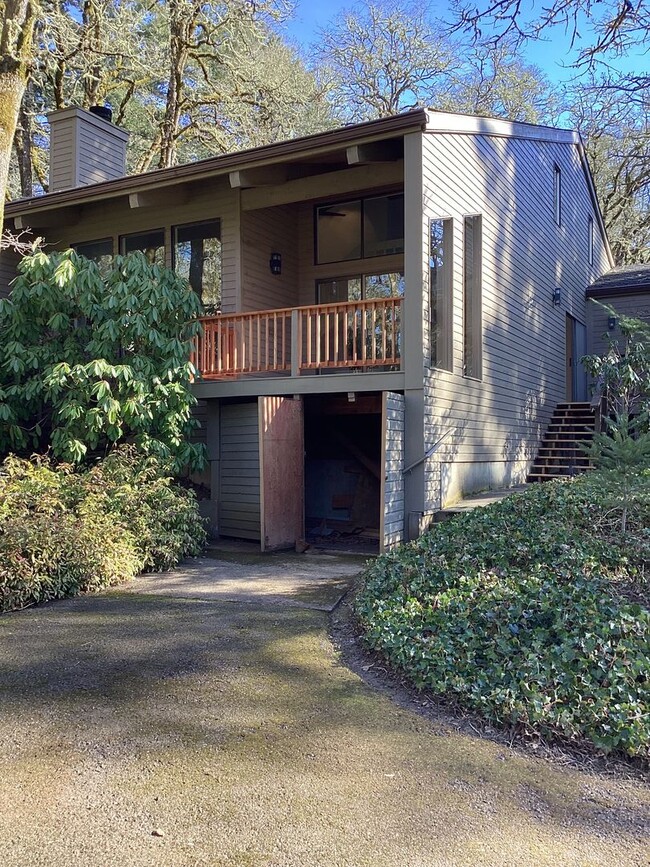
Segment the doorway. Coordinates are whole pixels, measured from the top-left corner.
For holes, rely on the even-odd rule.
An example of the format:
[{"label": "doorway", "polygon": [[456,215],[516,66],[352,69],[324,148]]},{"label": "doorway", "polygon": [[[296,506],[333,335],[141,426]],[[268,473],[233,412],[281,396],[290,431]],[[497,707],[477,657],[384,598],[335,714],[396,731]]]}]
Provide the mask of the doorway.
[{"label": "doorway", "polygon": [[583,402],[587,400],[587,373],[581,361],[586,354],[586,326],[569,314],[566,314],[566,402]]},{"label": "doorway", "polygon": [[314,395],[305,398],[305,524],[307,541],[313,544],[372,553],[379,550],[381,522],[380,506],[382,483],[381,411],[382,405],[381,394]]}]

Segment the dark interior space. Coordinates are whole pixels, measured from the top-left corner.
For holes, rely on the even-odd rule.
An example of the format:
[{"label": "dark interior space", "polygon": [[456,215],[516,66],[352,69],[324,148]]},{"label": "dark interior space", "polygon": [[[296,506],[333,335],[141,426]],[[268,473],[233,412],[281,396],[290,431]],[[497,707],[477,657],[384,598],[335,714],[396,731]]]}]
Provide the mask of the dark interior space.
[{"label": "dark interior space", "polygon": [[344,394],[331,396],[308,396],[305,401],[305,525],[307,541],[314,544],[373,553],[379,546],[382,453],[381,444],[381,395]]}]

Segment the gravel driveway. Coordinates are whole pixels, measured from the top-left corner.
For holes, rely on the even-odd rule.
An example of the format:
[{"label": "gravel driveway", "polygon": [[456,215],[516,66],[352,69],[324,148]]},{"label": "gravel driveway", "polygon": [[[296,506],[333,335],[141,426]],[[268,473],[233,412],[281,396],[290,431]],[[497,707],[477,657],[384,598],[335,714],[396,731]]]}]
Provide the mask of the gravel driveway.
[{"label": "gravel driveway", "polygon": [[3,867],[49,865],[59,867],[233,865],[244,867],[371,867],[564,867],[640,867],[648,864],[647,839],[650,795],[643,783],[590,775],[520,754],[499,744],[451,731],[395,704],[343,666],[328,636],[328,611],[359,564],[346,559],[293,557],[241,562],[216,559],[175,574],[141,579],[122,590],[55,603],[0,618],[0,863]]}]

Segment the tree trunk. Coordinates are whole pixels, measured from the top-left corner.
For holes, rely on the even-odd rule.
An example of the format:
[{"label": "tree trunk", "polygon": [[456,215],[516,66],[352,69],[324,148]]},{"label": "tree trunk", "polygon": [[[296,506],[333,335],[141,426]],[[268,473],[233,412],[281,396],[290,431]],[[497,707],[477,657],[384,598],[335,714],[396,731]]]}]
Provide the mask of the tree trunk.
[{"label": "tree trunk", "polygon": [[26,198],[32,197],[33,193],[32,131],[32,118],[31,114],[32,102],[31,85],[28,84],[22,100],[14,142],[20,179],[21,195]]},{"label": "tree trunk", "polygon": [[33,50],[32,38],[36,12],[35,5],[29,0],[0,0],[0,100],[0,237],[3,226],[4,208],[11,153],[21,104],[26,85],[28,72]]}]

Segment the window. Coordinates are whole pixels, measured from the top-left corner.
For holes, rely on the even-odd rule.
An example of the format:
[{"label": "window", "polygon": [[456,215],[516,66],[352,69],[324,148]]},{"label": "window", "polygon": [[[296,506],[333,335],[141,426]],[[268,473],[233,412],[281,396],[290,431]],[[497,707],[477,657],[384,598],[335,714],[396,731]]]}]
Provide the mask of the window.
[{"label": "window", "polygon": [[120,237],[120,252],[125,255],[131,252],[142,251],[151,263],[165,265],[164,234],[164,229],[158,229],[147,232],[125,235]]},{"label": "window", "polygon": [[97,263],[102,270],[111,263],[113,256],[113,238],[107,238],[99,240],[85,242],[73,245],[73,247],[78,254]]},{"label": "window", "polygon": [[453,233],[453,221],[449,219],[430,219],[430,246],[429,269],[430,291],[430,328],[431,362],[435,367],[451,371],[453,367],[453,283],[452,279]]},{"label": "window", "polygon": [[554,218],[557,225],[561,225],[562,193],[561,174],[561,170],[558,165],[554,165]]},{"label": "window", "polygon": [[480,379],[482,375],[482,249],[481,215],[464,217],[464,277],[463,300],[464,340],[464,357],[463,372],[465,376]]},{"label": "window", "polygon": [[404,196],[400,193],[320,206],[316,207],[316,264],[324,264],[401,253],[404,249]]},{"label": "window", "polygon": [[587,239],[588,257],[588,262],[590,265],[594,265],[594,222],[591,216],[588,219],[588,235]]},{"label": "window", "polygon": [[173,267],[178,274],[188,280],[192,288],[199,296],[204,307],[210,312],[218,312],[221,308],[222,265],[220,220],[214,220],[206,222],[174,227],[173,232]]},{"label": "window", "polygon": [[404,293],[404,277],[402,272],[394,272],[392,273],[378,274],[330,279],[318,281],[317,286],[317,303],[322,304],[384,298],[403,297]]}]

